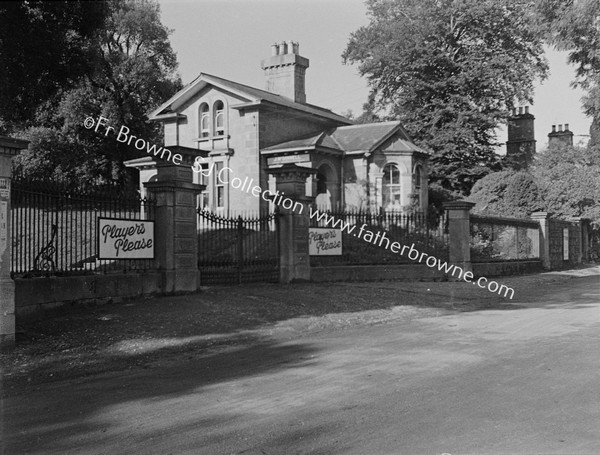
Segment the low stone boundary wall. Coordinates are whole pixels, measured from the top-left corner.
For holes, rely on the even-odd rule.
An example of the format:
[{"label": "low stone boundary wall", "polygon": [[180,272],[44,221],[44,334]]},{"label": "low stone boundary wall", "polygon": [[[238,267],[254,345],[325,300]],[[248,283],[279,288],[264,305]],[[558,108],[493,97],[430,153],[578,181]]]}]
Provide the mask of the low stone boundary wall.
[{"label": "low stone boundary wall", "polygon": [[15,314],[20,321],[43,316],[45,310],[68,304],[81,303],[103,303],[115,299],[135,297],[145,295],[161,293],[161,275],[158,271],[141,273],[72,276],[64,277],[22,278],[15,279],[15,299],[16,303]]},{"label": "low stone boundary wall", "polygon": [[520,274],[537,273],[543,271],[542,263],[541,260],[522,260],[524,261],[484,262],[478,262],[472,263],[472,270],[475,277],[488,277],[514,275]]},{"label": "low stone boundary wall", "polygon": [[[445,273],[434,268],[430,268],[424,265],[367,265],[333,266],[317,266],[311,267],[311,281],[316,282],[353,281],[373,281],[384,280],[407,281],[439,281],[447,278]],[[503,276],[541,272],[543,268],[540,260],[516,261],[473,263],[472,270],[475,277],[486,277]]]},{"label": "low stone boundary wall", "polygon": [[316,282],[341,281],[372,281],[385,280],[408,281],[429,281],[442,280],[446,277],[443,272],[428,267],[424,265],[361,265],[339,266],[322,266],[311,267],[311,281]]}]

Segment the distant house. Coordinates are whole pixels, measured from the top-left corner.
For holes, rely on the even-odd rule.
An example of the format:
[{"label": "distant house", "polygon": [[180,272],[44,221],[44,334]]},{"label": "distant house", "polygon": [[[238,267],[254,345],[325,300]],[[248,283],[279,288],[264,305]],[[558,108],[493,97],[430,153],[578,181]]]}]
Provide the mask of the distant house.
[{"label": "distant house", "polygon": [[[195,174],[198,183],[206,184],[206,189],[199,199],[199,204],[209,210],[227,215],[244,210],[269,212],[268,202],[226,184],[232,177],[249,178],[262,187],[274,189],[274,181],[267,171],[288,162],[317,169],[316,184],[307,181],[307,194],[315,196],[318,205],[329,208],[348,207],[368,209],[405,210],[409,208],[424,210],[428,203],[427,183],[429,152],[415,145],[399,122],[390,122],[354,125],[352,121],[329,110],[306,103],[305,73],[310,61],[299,55],[297,42],[285,42],[272,45],[272,56],[261,63],[266,76],[266,91],[203,73],[152,113],[149,119],[163,123],[165,147],[181,147],[208,152],[205,166],[214,166],[215,171],[205,179],[200,172]],[[150,180],[155,173],[154,164],[147,157],[127,162],[128,166],[140,169],[142,182]],[[314,185],[317,194],[309,194]]]}]

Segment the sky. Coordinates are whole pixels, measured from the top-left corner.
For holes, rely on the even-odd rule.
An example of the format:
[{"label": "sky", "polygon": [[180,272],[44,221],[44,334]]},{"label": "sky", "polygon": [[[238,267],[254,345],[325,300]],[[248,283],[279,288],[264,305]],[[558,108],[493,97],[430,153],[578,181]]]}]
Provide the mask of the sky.
[{"label": "sky", "polygon": [[[306,75],[306,88],[307,102],[330,109],[338,113],[345,113],[350,109],[356,115],[361,113],[369,91],[366,80],[360,77],[356,67],[343,64],[341,56],[348,42],[351,33],[369,22],[363,0],[159,0],[163,24],[173,30],[170,40],[179,62],[179,72],[185,85],[203,72],[259,88],[264,88],[265,81],[260,62],[270,56],[272,43],[293,40],[300,44],[299,54],[311,60]],[[584,93],[569,86],[574,77],[574,68],[567,65],[567,53],[548,50],[547,55],[550,66],[550,76],[541,84],[537,83],[530,112],[536,116],[535,126],[538,151],[544,148],[552,125],[569,124],[576,143],[587,142],[591,120],[582,113],[580,100]],[[501,142],[506,141],[506,133],[503,128],[497,135]]]}]

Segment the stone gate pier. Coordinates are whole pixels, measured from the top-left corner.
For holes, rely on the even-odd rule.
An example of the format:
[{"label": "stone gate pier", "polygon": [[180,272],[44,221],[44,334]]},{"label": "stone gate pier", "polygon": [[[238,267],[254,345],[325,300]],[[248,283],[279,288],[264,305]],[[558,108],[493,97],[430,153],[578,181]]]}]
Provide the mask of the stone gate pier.
[{"label": "stone gate pier", "polygon": [[15,284],[11,277],[11,264],[12,260],[11,251],[11,194],[12,172],[12,157],[18,154],[23,149],[27,148],[29,142],[0,136],[0,350],[4,351],[14,348],[15,342]]},{"label": "stone gate pier", "polygon": [[288,283],[296,281],[306,281],[310,280],[309,237],[309,208],[315,198],[306,195],[306,182],[308,177],[317,173],[317,169],[299,166],[295,164],[286,164],[281,167],[270,169],[269,173],[275,177],[277,191],[293,202],[288,209],[284,204],[279,204],[280,219],[279,223],[280,279],[280,283]]}]

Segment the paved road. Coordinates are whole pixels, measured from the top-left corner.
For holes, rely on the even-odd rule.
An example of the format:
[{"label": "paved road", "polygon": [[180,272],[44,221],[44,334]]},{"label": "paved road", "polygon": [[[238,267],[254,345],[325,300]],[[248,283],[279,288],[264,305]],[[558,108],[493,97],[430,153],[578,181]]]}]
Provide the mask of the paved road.
[{"label": "paved road", "polygon": [[245,343],[198,355],[174,359],[149,368],[41,385],[29,393],[4,400],[4,453],[61,454],[537,454],[600,454],[600,283],[598,274],[544,286],[530,302],[510,302],[519,305],[516,309],[453,313],[418,319],[393,318],[388,323],[322,330],[290,338],[288,331],[257,332]]}]

